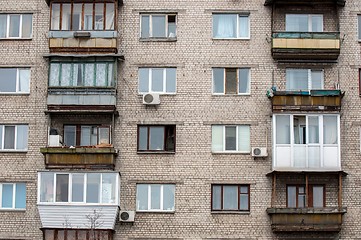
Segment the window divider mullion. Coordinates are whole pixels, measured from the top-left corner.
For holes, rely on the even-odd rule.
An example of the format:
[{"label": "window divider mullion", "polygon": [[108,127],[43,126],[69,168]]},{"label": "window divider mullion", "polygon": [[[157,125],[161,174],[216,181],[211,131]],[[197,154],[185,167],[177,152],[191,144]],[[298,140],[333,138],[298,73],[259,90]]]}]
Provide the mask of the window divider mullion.
[{"label": "window divider mullion", "polygon": [[53,185],[54,183],[53,190],[53,203],[57,202],[56,201],[56,179],[57,173],[54,173],[53,180]]},{"label": "window divider mullion", "polygon": [[73,175],[74,174],[70,173],[68,175],[69,180],[68,181],[68,203],[71,203],[72,201],[72,188],[73,184],[72,186]]},{"label": "window divider mullion", "polygon": [[103,29],[100,29],[104,31],[106,28],[106,2],[104,2],[103,5]]},{"label": "window divider mullion", "polygon": [[17,135],[18,128],[17,125],[14,125],[14,150],[18,149],[17,148],[17,137],[18,133]]},{"label": "window divider mullion", "polygon": [[15,209],[16,199],[16,188],[17,184],[16,183],[12,183],[13,189],[12,198],[13,196],[12,200],[12,204],[11,208],[14,209]]},{"label": "window divider mullion", "polygon": [[18,37],[21,38],[22,38],[22,33],[23,19],[23,14],[20,14],[19,17],[19,33]]},{"label": "window divider mullion", "polygon": [[74,15],[73,17],[74,13],[74,3],[69,4],[71,5],[70,8],[71,6],[70,13],[70,31],[73,31],[73,21]]},{"label": "window divider mullion", "polygon": [[7,27],[6,25],[7,29],[6,34],[6,38],[9,38],[10,36],[10,14],[7,14]]},{"label": "window divider mullion", "polygon": [[86,173],[84,173],[83,178],[83,203],[86,203],[87,185],[87,184],[88,178],[87,180],[88,174]]}]

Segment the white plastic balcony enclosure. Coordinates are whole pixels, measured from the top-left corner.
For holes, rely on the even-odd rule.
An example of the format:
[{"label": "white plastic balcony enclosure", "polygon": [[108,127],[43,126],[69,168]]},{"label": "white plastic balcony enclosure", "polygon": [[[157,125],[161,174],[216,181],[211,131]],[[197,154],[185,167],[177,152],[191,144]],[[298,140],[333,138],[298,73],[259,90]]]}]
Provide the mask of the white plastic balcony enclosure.
[{"label": "white plastic balcony enclosure", "polygon": [[273,170],[278,171],[341,171],[340,148],[340,118],[339,114],[273,114]]}]

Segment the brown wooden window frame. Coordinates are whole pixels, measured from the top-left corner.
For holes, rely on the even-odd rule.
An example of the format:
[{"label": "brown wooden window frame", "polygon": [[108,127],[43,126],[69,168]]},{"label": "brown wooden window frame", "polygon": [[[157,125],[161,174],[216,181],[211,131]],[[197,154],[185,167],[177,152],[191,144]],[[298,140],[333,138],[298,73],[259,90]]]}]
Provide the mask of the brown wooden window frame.
[{"label": "brown wooden window frame", "polygon": [[[175,153],[176,149],[176,125],[138,125],[137,130],[137,151],[140,152],[156,152],[163,153],[161,152],[168,153]],[[151,149],[150,143],[150,132],[151,128],[157,128],[161,127],[164,129],[163,136],[163,149]],[[141,134],[140,129],[142,128],[146,128],[147,132],[146,139],[146,148],[141,149]],[[169,145],[173,144],[173,148]]]},{"label": "brown wooden window frame", "polygon": [[[227,211],[234,212],[249,212],[250,210],[250,185],[248,184],[212,184],[211,187],[211,211],[218,212],[229,212]],[[238,209],[226,209],[224,206],[224,197],[225,199],[224,192],[224,187],[226,186],[230,186],[237,187],[238,191],[237,208]],[[219,196],[217,197],[220,197],[219,202],[220,200],[220,208],[214,208],[214,187],[221,187],[221,191]],[[247,198],[248,204],[247,209],[241,209],[241,196],[247,196]],[[242,186],[247,188],[247,192],[243,193],[241,190]]]},{"label": "brown wooden window frame", "polygon": [[[316,187],[322,187],[323,189],[323,200],[322,198],[323,203],[323,207],[326,207],[326,190],[325,185],[321,184],[310,184],[307,191],[308,199],[306,199],[306,185],[302,184],[287,184],[286,187],[286,207],[289,208],[293,208],[295,207],[290,207],[288,203],[289,194],[288,193],[289,190],[287,189],[290,187],[296,187],[296,207],[294,208],[306,208],[306,200],[307,202],[307,207],[313,207],[313,188]],[[298,199],[300,195],[302,195],[304,195],[305,199],[305,206],[301,207],[299,205]],[[302,193],[300,194],[299,189],[301,187],[305,188],[304,189],[304,193]]]},{"label": "brown wooden window frame", "polygon": [[[108,144],[111,144],[111,127],[108,125],[87,124],[64,124],[63,128],[64,144],[65,146],[69,146],[65,143],[66,138],[65,135],[65,127],[68,126],[72,126],[76,128],[75,139],[75,146],[79,147],[83,147],[85,146],[81,145],[81,133],[82,127],[87,126],[94,128],[98,129],[97,130],[96,137],[97,135],[97,141],[96,145],[101,144],[100,140],[99,129],[102,128],[108,128],[109,133],[108,138]],[[92,145],[85,145],[88,146],[94,146]]]}]

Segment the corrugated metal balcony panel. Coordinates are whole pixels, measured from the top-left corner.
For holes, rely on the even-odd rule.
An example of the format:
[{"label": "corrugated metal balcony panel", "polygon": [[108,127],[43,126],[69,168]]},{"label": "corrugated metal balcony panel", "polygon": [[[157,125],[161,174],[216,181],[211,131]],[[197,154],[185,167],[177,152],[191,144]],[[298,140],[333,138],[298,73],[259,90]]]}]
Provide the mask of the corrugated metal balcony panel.
[{"label": "corrugated metal balcony panel", "polygon": [[57,94],[55,95],[49,94],[47,98],[47,104],[50,105],[110,105],[115,106],[116,104],[116,96],[112,95],[98,95],[94,94],[90,95],[80,94],[75,95],[61,94]]},{"label": "corrugated metal balcony panel", "polygon": [[96,219],[95,223],[97,229],[110,229],[114,230],[114,228],[117,218],[119,207],[115,205],[111,206],[104,206],[94,205],[90,206],[58,205],[43,205],[39,204],[38,208],[43,229],[44,228],[79,228],[84,229],[91,228],[91,219]]}]

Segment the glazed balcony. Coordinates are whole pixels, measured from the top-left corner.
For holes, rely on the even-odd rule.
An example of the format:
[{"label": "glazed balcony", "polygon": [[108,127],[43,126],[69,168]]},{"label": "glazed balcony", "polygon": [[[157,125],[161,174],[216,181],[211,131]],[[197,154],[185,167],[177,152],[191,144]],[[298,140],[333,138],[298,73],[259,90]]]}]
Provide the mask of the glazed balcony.
[{"label": "glazed balcony", "polygon": [[117,154],[117,150],[110,146],[101,146],[99,147],[78,147],[74,148],[64,147],[49,147],[40,149],[41,153],[44,155],[46,168],[71,168],[106,169],[114,169]]},{"label": "glazed balcony", "polygon": [[271,218],[271,225],[274,232],[338,232],[341,230],[342,222],[342,216],[347,212],[345,207],[338,208],[336,207],[328,207],[324,208],[268,208],[267,212]]},{"label": "glazed balcony", "polygon": [[274,59],[281,60],[315,60],[336,61],[340,53],[340,36],[339,32],[273,32],[272,37],[272,55]]}]

